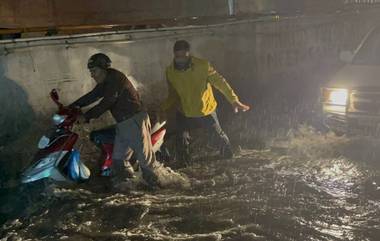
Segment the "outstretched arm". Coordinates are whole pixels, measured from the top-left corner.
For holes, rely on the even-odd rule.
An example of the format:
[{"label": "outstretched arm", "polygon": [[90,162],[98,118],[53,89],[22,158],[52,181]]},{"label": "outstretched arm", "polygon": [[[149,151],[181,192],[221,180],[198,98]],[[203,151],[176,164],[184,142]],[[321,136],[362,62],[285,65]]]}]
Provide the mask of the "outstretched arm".
[{"label": "outstretched arm", "polygon": [[104,93],[103,98],[99,103],[84,114],[84,117],[88,120],[97,118],[112,107],[112,106],[116,101],[120,93],[119,94],[120,89],[121,89],[117,83],[110,83],[104,86]]},{"label": "outstretched arm", "polygon": [[240,101],[238,97],[222,75],[220,75],[209,63],[208,72],[208,82],[222,93],[232,105],[234,109],[235,113],[241,110],[244,112],[249,110],[250,108],[249,106],[242,103]]},{"label": "outstretched arm", "polygon": [[68,106],[71,107],[79,107],[79,108],[87,106],[93,103],[98,100],[102,97],[102,93],[104,88],[103,84],[99,84],[95,86],[95,88],[88,93],[81,97],[77,100]]}]

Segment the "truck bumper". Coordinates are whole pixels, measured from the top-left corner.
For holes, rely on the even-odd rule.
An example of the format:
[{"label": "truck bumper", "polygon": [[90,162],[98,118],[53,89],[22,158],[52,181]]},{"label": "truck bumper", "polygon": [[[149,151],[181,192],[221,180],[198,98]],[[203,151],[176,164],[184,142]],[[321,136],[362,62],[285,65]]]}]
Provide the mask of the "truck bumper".
[{"label": "truck bumper", "polygon": [[373,135],[377,133],[380,129],[380,114],[374,114],[355,112],[347,112],[345,106],[333,106],[323,105],[323,121],[326,126],[330,129],[337,133],[366,134]]}]

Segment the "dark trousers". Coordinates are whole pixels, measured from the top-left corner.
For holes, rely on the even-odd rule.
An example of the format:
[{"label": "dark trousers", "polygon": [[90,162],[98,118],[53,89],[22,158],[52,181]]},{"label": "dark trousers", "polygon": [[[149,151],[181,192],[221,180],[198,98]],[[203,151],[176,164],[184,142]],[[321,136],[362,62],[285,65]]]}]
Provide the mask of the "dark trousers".
[{"label": "dark trousers", "polygon": [[190,130],[200,128],[204,129],[210,133],[215,133],[218,138],[221,148],[225,146],[230,146],[230,142],[228,137],[221,127],[217,115],[215,111],[209,115],[202,117],[186,117],[181,113],[177,111],[176,118],[176,140],[177,158],[180,160],[187,161],[191,160],[189,148],[190,142]]},{"label": "dark trousers", "polygon": [[90,134],[90,140],[98,146],[99,146],[102,144],[113,144],[115,139],[116,133],[116,131],[115,126],[111,126],[103,129],[92,131]]}]

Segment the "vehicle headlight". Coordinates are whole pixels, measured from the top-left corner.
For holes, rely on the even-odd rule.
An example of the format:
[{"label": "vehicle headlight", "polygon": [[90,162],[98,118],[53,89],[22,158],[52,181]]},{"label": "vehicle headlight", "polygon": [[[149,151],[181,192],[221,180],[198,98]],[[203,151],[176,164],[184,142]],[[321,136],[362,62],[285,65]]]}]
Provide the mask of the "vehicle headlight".
[{"label": "vehicle headlight", "polygon": [[324,98],[324,102],[326,102],[333,105],[339,105],[344,106],[347,104],[348,98],[348,90],[346,89],[324,89],[324,94],[323,92]]},{"label": "vehicle headlight", "polygon": [[52,120],[53,118],[53,121],[55,125],[59,125],[63,123],[65,121],[66,117],[67,116],[56,114],[54,114]]}]

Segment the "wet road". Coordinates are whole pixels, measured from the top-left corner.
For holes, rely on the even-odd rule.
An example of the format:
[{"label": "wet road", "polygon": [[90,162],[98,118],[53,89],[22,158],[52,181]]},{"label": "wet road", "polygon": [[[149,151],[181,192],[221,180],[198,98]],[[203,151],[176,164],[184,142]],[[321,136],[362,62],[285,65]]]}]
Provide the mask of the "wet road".
[{"label": "wet road", "polygon": [[66,188],[50,186],[42,196],[35,196],[29,200],[22,199],[27,195],[8,195],[8,205],[2,206],[2,213],[11,213],[12,206],[31,203],[3,226],[0,232],[4,240],[209,240],[274,240],[278,241],[299,240],[346,240],[375,241],[380,240],[380,184],[379,165],[376,160],[378,144],[367,140],[353,140],[306,132],[296,134],[285,141],[274,143],[272,149],[264,150],[242,150],[238,156],[231,160],[217,160],[213,158],[204,158],[195,162],[190,166],[179,170],[191,178],[193,185],[191,189],[173,189],[150,191],[136,189],[127,194],[108,193],[99,182],[82,185],[78,188]]}]

